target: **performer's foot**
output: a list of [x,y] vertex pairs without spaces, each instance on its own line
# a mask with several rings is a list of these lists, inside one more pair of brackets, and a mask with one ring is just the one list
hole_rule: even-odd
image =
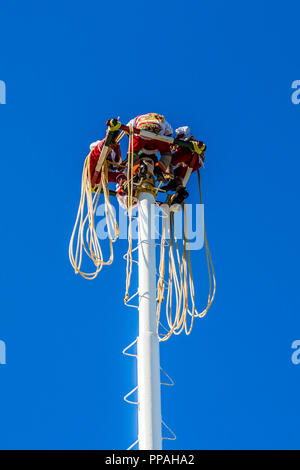
[[184,187],[183,187],[178,190],[175,195],[172,196],[171,201],[171,205],[174,204],[182,204],[182,203],[189,195],[189,194]]

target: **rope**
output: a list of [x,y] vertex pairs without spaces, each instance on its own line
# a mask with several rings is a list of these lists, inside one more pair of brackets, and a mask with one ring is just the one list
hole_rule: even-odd
[[[90,163],[91,151],[85,160],[82,174],[81,195],[77,215],[71,237],[69,247],[69,258],[76,274],[79,274],[86,279],[94,279],[105,265],[111,265],[114,259],[113,250],[113,244],[119,236],[119,231],[113,208],[110,202],[108,182],[108,171],[106,162],[102,165],[101,182],[93,195],[91,184]],[[101,191],[104,195],[106,224],[108,228],[109,248],[110,255],[107,261],[104,260],[103,254],[98,236],[96,232],[94,217],[98,204]],[[95,267],[94,271],[87,272],[81,270],[84,251],[93,263]],[[74,254],[74,243],[76,248]]]
[[[160,250],[160,255],[159,272],[157,284],[157,333],[160,341],[167,341],[173,334],[178,335],[184,330],[187,335],[191,333],[195,318],[203,318],[207,313],[214,299],[216,290],[216,282],[214,268],[210,251],[208,244],[204,220],[203,220],[204,240],[208,271],[209,285],[209,290],[207,303],[204,309],[200,312],[196,309],[195,294],[195,289],[192,272],[191,257],[189,242],[187,220],[186,208],[183,202],[182,206],[183,214],[183,224],[184,228],[183,235],[182,253],[181,255],[175,229],[174,213],[170,212],[163,217]],[[163,327],[164,333],[159,332],[159,327],[162,326],[161,318],[166,286],[165,276],[166,266],[166,257],[168,266],[168,279],[167,296],[165,304],[165,316],[168,324],[168,328]],[[200,203],[203,204],[201,186],[200,173],[198,170],[198,179],[200,199]],[[170,240],[168,254],[166,251],[166,237],[167,229],[169,229]],[[173,300],[176,305],[173,307]]]
[[[178,335],[184,331],[188,336],[191,332],[196,318],[203,318],[207,313],[214,299],[216,290],[216,282],[211,253],[208,244],[203,214],[203,224],[205,249],[209,283],[207,302],[202,311],[196,310],[195,287],[193,280],[186,207],[183,202],[182,206],[183,222],[183,239],[181,248],[176,234],[174,212],[169,209],[163,211],[157,289],[157,306],[156,317],[157,333],[160,341],[167,341],[173,334]],[[90,162],[91,152],[85,159],[82,175],[81,195],[77,214],[69,246],[69,255],[70,261],[76,273],[87,279],[94,279],[104,266],[111,265],[114,259],[113,244],[119,237],[119,231],[113,207],[110,202],[108,179],[108,167],[111,163],[105,160],[101,169],[101,180],[94,193],[91,185]],[[136,294],[129,296],[132,275],[133,261],[132,224],[132,211],[135,200],[133,178],[134,157],[133,144],[134,130],[132,125],[129,125],[129,142],[127,162],[127,183],[128,247],[125,257],[126,261],[126,281],[124,303],[129,306],[129,302]],[[109,257],[105,261],[96,229],[94,219],[101,191],[103,192],[105,207],[105,220],[108,232],[109,248]],[[94,269],[87,272],[81,269],[84,254],[93,262]],[[203,205],[200,174],[198,169],[198,179],[200,202]],[[125,134],[123,131],[118,137],[119,142]],[[163,325],[162,317],[164,315],[167,327]],[[160,186],[152,189],[158,193]],[[125,162],[117,166],[123,167]],[[162,333],[160,327],[164,328]]]
[[125,305],[129,299],[129,292],[131,280],[133,260],[132,255],[132,216],[133,194],[133,166],[134,162],[133,141],[133,127],[131,124],[129,127],[129,144],[128,153],[127,180],[128,184],[127,188],[128,192],[127,203],[127,212],[129,221],[128,228],[128,248],[126,258],[126,284],[124,301]]

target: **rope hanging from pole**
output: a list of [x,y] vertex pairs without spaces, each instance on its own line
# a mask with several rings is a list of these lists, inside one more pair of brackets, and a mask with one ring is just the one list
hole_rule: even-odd
[[133,142],[133,129],[130,125],[129,132],[129,136],[128,159],[128,170],[127,174],[128,186],[127,211],[128,219],[128,248],[126,258],[126,285],[124,301],[126,305],[129,298],[129,292],[132,273],[132,265],[133,261],[132,256],[132,217],[133,195],[133,167],[134,163]]
[[[204,239],[209,285],[206,305],[201,312],[196,309],[195,288],[192,272],[191,254],[189,243],[186,205],[181,203],[183,218],[183,239],[180,247],[175,227],[174,212],[170,210],[165,210],[162,220],[157,286],[157,333],[160,341],[167,341],[173,334],[178,335],[184,331],[187,335],[191,334],[195,318],[203,318],[207,313],[215,297],[216,289],[216,280],[212,258],[208,244],[203,214],[203,223]],[[103,267],[112,264],[114,257],[113,245],[119,237],[119,230],[114,209],[110,201],[110,194],[108,178],[109,166],[113,164],[106,159],[102,159],[101,164],[97,166],[97,172],[101,176],[99,185],[93,186],[90,165],[91,151],[85,160],[82,174],[81,195],[77,214],[69,245],[69,258],[74,271],[86,279],[95,279]],[[133,266],[132,211],[135,199],[134,194],[134,159],[133,140],[136,130],[130,123],[128,127],[114,123],[110,125],[108,135],[110,140],[106,152],[110,149],[113,133],[123,131],[116,136],[115,141],[119,142],[127,133],[129,141],[126,166],[127,176],[127,195],[126,204],[128,220],[128,249],[125,257],[126,261],[125,305],[128,302]],[[105,211],[105,219],[108,235],[109,256],[105,260],[95,225],[95,216],[100,196],[103,192]],[[88,272],[82,268],[83,258],[85,254],[95,267]],[[197,169],[200,200],[203,205],[200,174]],[[164,140],[168,139],[178,144],[181,140],[163,137]],[[157,193],[161,189],[153,187],[148,189]],[[191,145],[195,148],[195,143],[184,142],[184,146]],[[115,165],[124,168],[124,163]],[[140,131],[147,136],[151,133]]]

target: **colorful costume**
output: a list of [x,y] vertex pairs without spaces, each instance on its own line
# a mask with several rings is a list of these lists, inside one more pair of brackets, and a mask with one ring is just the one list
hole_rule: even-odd
[[[155,166],[154,172],[158,177],[162,177],[162,174],[166,171],[170,164],[171,158],[171,153],[170,144],[152,139],[138,136],[134,136],[133,141],[133,145],[134,159],[136,164],[135,171],[136,174],[143,160],[147,163],[147,159],[152,159]],[[127,125],[131,125],[137,128],[160,135],[172,135],[173,130],[169,123],[165,119],[162,115],[155,113],[149,113],[147,114],[138,116],[130,121]],[[157,156],[159,151],[161,157],[159,162]]]
[[[90,146],[91,153],[90,158],[90,173],[92,178],[103,146],[106,139],[104,138],[103,140],[94,142]],[[107,158],[108,161],[119,165],[122,163],[122,159],[121,152],[119,144],[115,143],[111,145],[112,148]],[[118,166],[110,165],[108,172],[108,182],[116,182],[116,179],[119,173]],[[97,179],[96,184],[99,184],[101,179],[101,171]]]

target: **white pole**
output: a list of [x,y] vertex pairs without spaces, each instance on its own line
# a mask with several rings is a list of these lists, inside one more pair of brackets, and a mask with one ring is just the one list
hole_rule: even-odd
[[146,191],[140,194],[138,203],[139,217],[139,330],[139,335],[137,343],[138,369],[138,428],[139,450],[162,450],[161,421],[160,367],[159,342],[156,332],[156,273],[155,250],[155,238],[153,229],[154,223],[154,196]]

